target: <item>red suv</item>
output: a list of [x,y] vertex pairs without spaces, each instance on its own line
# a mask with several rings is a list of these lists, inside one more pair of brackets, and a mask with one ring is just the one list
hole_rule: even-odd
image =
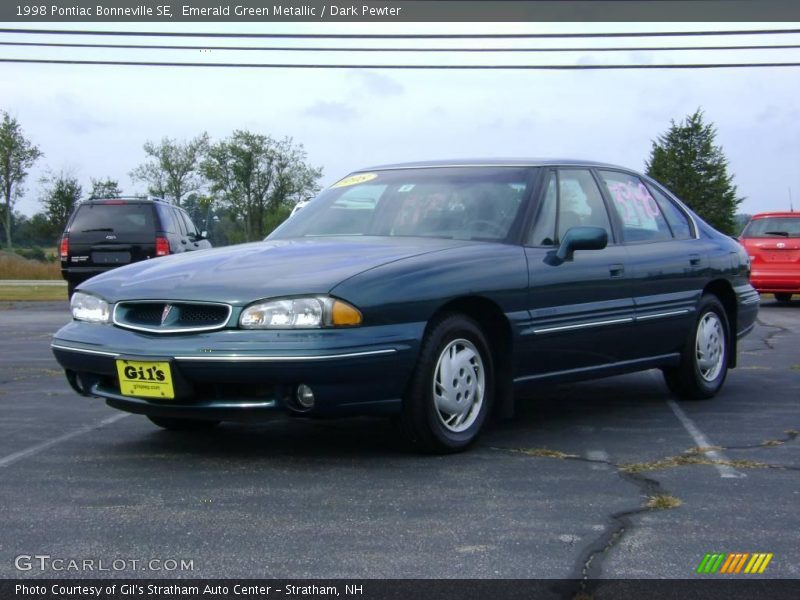
[[751,258],[751,284],[761,293],[772,293],[779,302],[789,302],[794,294],[800,294],[800,212],[774,212],[754,215],[739,237]]

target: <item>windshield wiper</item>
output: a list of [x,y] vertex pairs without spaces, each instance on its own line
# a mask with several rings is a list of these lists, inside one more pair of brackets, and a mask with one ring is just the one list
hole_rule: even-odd
[[86,229],[82,231],[83,233],[90,232],[112,232],[115,230],[112,228],[94,228],[90,229]]

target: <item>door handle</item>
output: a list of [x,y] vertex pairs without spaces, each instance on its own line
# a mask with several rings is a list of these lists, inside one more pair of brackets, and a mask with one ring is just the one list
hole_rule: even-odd
[[612,278],[618,278],[624,276],[624,265],[620,264],[609,265],[609,273]]
[[695,254],[691,254],[693,255],[690,255],[689,260],[690,266],[694,267],[698,267],[700,266],[702,261],[700,255]]

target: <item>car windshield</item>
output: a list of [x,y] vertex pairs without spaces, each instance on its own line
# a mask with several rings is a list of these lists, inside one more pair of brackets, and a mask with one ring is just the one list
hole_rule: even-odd
[[752,219],[745,229],[742,234],[742,238],[764,238],[787,237],[795,238],[800,237],[800,214],[796,217],[769,217]]
[[282,239],[321,236],[406,236],[498,241],[507,238],[528,190],[531,172],[530,168],[508,167],[450,167],[446,168],[416,168],[356,173],[343,179],[326,190],[272,233],[268,239]]

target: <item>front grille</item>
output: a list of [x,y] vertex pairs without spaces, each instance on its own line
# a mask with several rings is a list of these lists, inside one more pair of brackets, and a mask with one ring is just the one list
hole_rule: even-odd
[[225,326],[231,314],[231,307],[225,304],[192,302],[148,301],[122,302],[117,304],[114,311],[113,320],[116,325],[124,328],[147,331],[158,333],[177,333],[185,331],[197,331],[218,329]]
[[125,315],[127,322],[137,325],[154,326],[160,325],[162,313],[164,308],[164,304],[143,304],[130,307],[127,311]]
[[178,309],[178,323],[182,325],[192,326],[211,325],[227,320],[228,310],[226,306],[210,305],[181,305]]

